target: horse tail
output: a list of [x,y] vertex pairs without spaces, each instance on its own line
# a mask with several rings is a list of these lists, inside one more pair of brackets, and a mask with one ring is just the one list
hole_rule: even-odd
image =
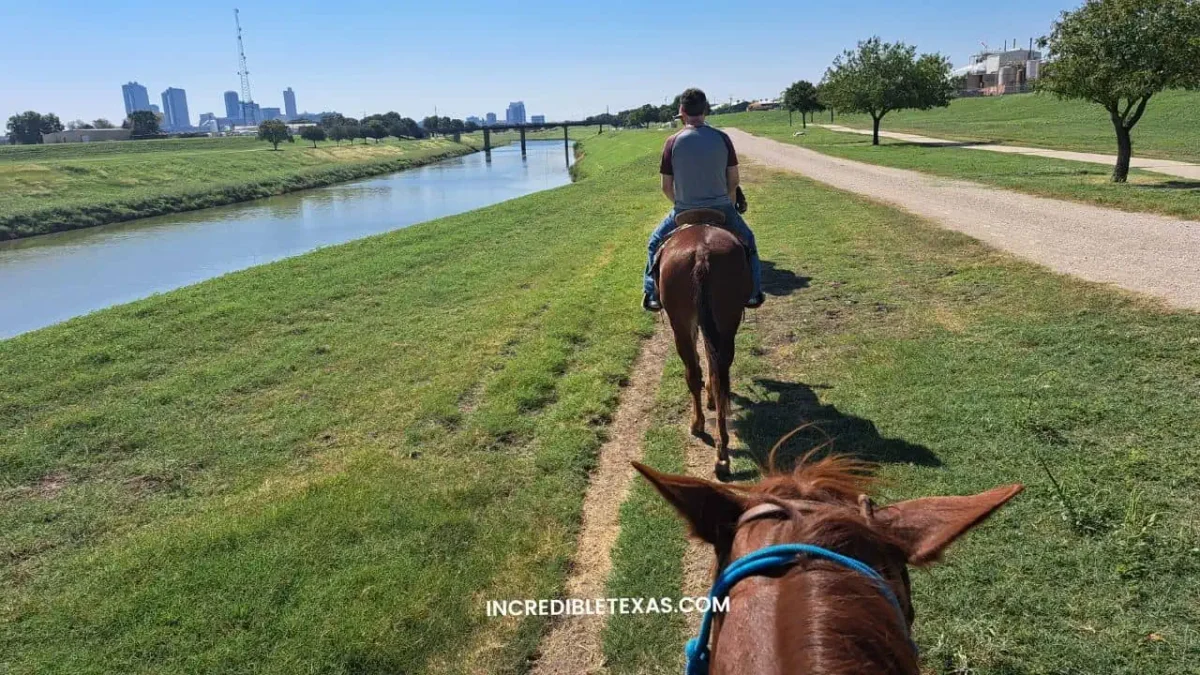
[[698,323],[710,355],[716,356],[717,350],[721,344],[719,327],[713,312],[711,300],[711,281],[709,252],[707,248],[702,246],[695,253],[693,273]]

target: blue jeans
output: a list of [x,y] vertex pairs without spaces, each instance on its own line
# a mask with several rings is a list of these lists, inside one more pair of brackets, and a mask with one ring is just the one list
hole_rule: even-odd
[[[749,247],[750,267],[753,283],[752,298],[761,292],[761,266],[753,233],[731,203],[722,205],[710,207],[724,212],[727,224]],[[648,248],[648,260],[644,275],[644,292],[656,295],[656,287],[651,268],[656,252],[668,235],[675,230],[677,226],[675,221],[676,209],[673,208],[650,236]]]

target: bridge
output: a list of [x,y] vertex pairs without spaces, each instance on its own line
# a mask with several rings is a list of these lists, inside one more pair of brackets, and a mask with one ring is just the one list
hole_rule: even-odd
[[562,121],[554,122],[515,124],[499,123],[480,127],[484,135],[484,149],[489,161],[491,150],[491,131],[505,131],[520,130],[520,145],[522,158],[527,157],[526,146],[526,137],[527,131],[539,131],[559,127],[563,128],[564,151],[569,164],[570,155],[569,136],[569,127],[576,127],[599,126],[599,132],[603,133],[603,123],[580,121]]

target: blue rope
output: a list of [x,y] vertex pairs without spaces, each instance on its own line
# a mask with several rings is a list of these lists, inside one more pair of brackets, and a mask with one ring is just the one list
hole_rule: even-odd
[[[735,584],[749,577],[763,574],[777,568],[790,566],[801,556],[808,556],[827,560],[868,577],[897,611],[903,626],[907,627],[907,620],[897,598],[885,579],[874,569],[858,560],[821,547],[807,544],[782,544],[762,548],[731,563],[718,577],[709,593],[710,601],[725,597]],[[709,640],[713,615],[712,604],[703,616],[699,635],[688,641],[685,650],[687,661],[685,675],[707,675],[710,664]]]

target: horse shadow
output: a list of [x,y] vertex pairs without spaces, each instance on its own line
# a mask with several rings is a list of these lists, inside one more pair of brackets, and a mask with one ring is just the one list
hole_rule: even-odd
[[790,295],[797,290],[808,288],[812,277],[800,276],[787,269],[778,267],[775,263],[767,260],[761,260],[761,282],[763,293],[774,296],[785,296]]
[[[772,379],[754,379],[752,396],[744,396],[734,393],[732,398],[742,409],[742,413],[734,418],[733,427],[746,449],[733,452],[734,456],[749,458],[765,472],[768,467],[770,449],[784,436],[802,425],[807,425],[779,447],[774,459],[776,469],[787,471],[810,450],[820,447],[823,454],[833,453],[852,456],[872,463],[904,463],[935,467],[943,464],[929,448],[900,439],[883,437],[872,421],[842,412],[835,406],[821,403],[815,390],[829,386],[785,382]],[[744,471],[732,476],[732,480],[745,480],[756,477],[760,472]]]

